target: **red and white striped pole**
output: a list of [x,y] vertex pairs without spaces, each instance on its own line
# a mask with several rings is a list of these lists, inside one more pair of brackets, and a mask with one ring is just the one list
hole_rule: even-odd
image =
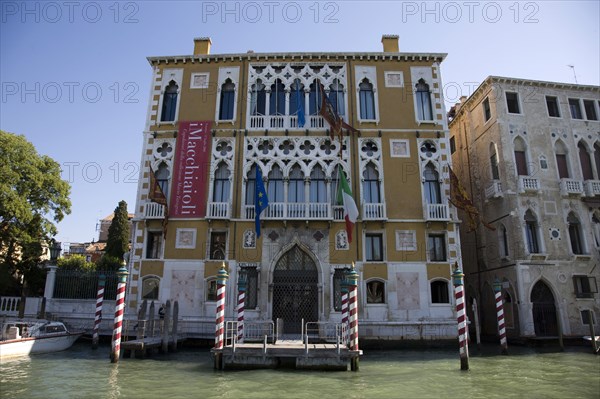
[[344,344],[347,345],[348,343],[348,287],[348,283],[345,277],[341,282],[341,309],[342,317],[343,335],[342,339],[344,340]]
[[238,324],[237,327],[237,342],[242,343],[244,336],[244,318],[245,298],[245,294],[247,286],[247,274],[240,270],[240,273],[238,275],[238,292],[237,315]]
[[505,324],[503,304],[502,292],[502,285],[500,281],[496,279],[493,285],[494,290],[495,294],[497,317],[498,327],[499,338],[500,337],[501,352],[504,356],[508,354],[507,342]]
[[218,273],[217,278],[217,301],[216,314],[215,347],[217,349],[222,349],[224,345],[224,324],[225,302],[226,285],[228,277],[228,273],[225,269],[225,263],[223,262],[222,266]]
[[[358,305],[357,298],[358,274],[355,270],[354,262],[352,262],[352,269],[347,273],[347,277],[349,292],[349,318],[350,340],[350,351],[359,351],[358,340]],[[351,371],[358,371],[359,367],[359,357],[357,353],[351,360]]]
[[112,363],[117,363],[120,356],[120,349],[122,325],[124,311],[126,284],[128,273],[124,261],[122,267],[118,270],[117,274],[119,277],[119,281],[117,289],[113,332],[112,349],[110,358]]
[[453,279],[456,304],[458,328],[459,350],[461,365],[461,370],[469,370],[469,361],[467,335],[467,328],[464,297],[464,275],[456,262],[454,271],[452,275]]
[[[222,266],[217,275],[217,295],[216,318],[215,343],[214,349],[222,350],[224,345],[224,321],[226,289],[226,285],[228,277],[228,273],[225,269],[225,263],[223,262]],[[222,369],[222,352],[220,351],[214,353],[214,369]]]
[[99,340],[99,329],[102,318],[102,311],[106,278],[106,277],[103,273],[99,277],[97,295],[95,316],[93,333],[92,342],[92,349],[97,349]]

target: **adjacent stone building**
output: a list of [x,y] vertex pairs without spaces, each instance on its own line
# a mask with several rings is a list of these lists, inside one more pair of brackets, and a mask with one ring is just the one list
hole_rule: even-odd
[[[193,55],[150,57],[152,78],[147,120],[142,139],[141,169],[134,220],[134,237],[128,305],[134,312],[142,300],[179,301],[179,313],[191,331],[212,334],[215,314],[217,272],[224,261],[228,271],[226,319],[234,319],[239,275],[244,274],[248,282],[245,311],[246,321],[283,319],[283,334],[299,334],[302,322],[339,322],[341,318],[340,282],[353,261],[360,276],[358,294],[361,339],[432,339],[456,337],[450,269],[459,260],[456,211],[448,204],[449,137],[441,87],[440,65],[446,54],[399,53],[398,36],[382,37],[383,52],[321,53],[270,53],[210,54],[211,41],[207,38],[196,38]],[[337,203],[338,167],[346,173],[360,215],[350,238],[346,233],[342,206]],[[321,86],[339,115],[359,132],[331,138],[328,124],[321,115]],[[255,230],[255,191],[258,177],[262,176],[270,205],[261,215],[261,236]],[[167,200],[167,207],[154,194],[150,195],[152,171]]]
[[494,335],[496,330],[493,284],[497,278],[501,282],[508,335],[524,337],[557,336],[560,327],[566,336],[589,335],[588,309],[597,315],[600,307],[597,283],[600,272],[600,91],[599,87],[490,76],[467,98],[450,110],[450,142],[454,167],[461,182],[470,193],[484,220],[493,225],[496,230],[492,231],[482,226],[472,232],[461,226],[463,260],[466,272],[467,296],[478,299],[484,332]]

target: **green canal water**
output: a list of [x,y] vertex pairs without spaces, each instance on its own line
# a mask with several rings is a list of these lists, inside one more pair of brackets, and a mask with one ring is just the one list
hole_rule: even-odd
[[431,350],[367,350],[361,359],[359,372],[333,372],[282,370],[231,371],[214,371],[208,349],[182,349],[178,352],[145,359],[121,359],[117,366],[109,362],[109,345],[93,351],[88,342],[78,342],[69,351],[6,361],[0,363],[0,398],[241,398],[374,398],[487,398],[600,398],[600,356],[593,355],[588,347],[569,348],[564,352],[559,352],[554,348],[541,350],[512,346],[509,357],[498,355],[498,347],[485,347],[481,355],[471,347],[470,371],[461,371],[457,352],[451,349]]

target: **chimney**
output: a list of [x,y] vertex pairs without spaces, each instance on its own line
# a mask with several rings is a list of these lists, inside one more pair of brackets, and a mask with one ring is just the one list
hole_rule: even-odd
[[385,52],[398,53],[399,51],[399,36],[397,35],[383,35],[382,37],[383,51]]
[[197,38],[194,38],[194,50],[193,55],[209,55],[210,53],[210,48],[212,43],[210,38],[208,37],[201,37]]

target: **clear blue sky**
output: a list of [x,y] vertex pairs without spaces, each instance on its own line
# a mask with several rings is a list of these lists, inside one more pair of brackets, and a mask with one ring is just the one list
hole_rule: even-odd
[[468,2],[354,1],[320,2],[311,1],[233,2],[210,1],[52,2],[2,0],[0,20],[0,129],[22,134],[43,154],[49,155],[63,166],[63,178],[72,181],[72,212],[59,225],[58,239],[64,242],[77,242],[97,239],[96,222],[111,213],[122,198],[128,202],[130,211],[134,209],[143,130],[146,116],[151,70],[146,60],[147,56],[192,54],[194,36],[212,37],[212,53],[276,52],[345,51],[381,51],[381,34],[400,35],[400,51],[449,53],[441,68],[447,104],[455,103],[461,95],[467,95],[489,75],[495,75],[574,83],[573,64],[579,84],[600,85],[600,1],[482,1]]

